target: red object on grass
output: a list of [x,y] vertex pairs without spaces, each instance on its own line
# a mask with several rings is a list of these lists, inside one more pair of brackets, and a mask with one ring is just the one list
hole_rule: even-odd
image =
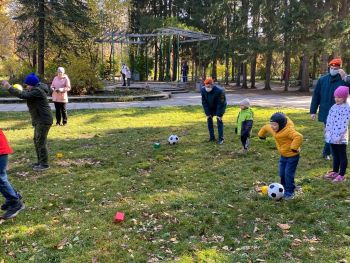
[[121,222],[124,221],[124,213],[120,212],[117,212],[115,216],[115,220],[113,221],[117,222]]

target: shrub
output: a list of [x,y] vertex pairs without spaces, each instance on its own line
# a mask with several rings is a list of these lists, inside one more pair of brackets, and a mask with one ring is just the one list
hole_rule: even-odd
[[33,72],[35,72],[34,71],[30,64],[24,61],[18,60],[13,57],[8,59],[3,62],[2,61],[2,66],[1,75],[7,76],[9,79],[10,83],[23,83],[25,76]]
[[93,94],[97,90],[102,88],[102,84],[98,76],[98,69],[91,67],[89,59],[83,57],[77,58],[79,57],[71,57],[69,60],[69,64],[67,65],[66,72],[70,79],[72,88],[70,92],[72,94],[76,94],[80,95],[87,94]]

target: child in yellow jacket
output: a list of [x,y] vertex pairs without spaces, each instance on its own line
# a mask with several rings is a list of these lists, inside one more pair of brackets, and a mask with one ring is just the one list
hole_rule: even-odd
[[270,133],[274,137],[277,149],[281,155],[279,161],[279,172],[281,183],[285,189],[284,200],[294,199],[295,182],[294,182],[296,170],[300,156],[300,147],[303,141],[303,137],[300,133],[295,130],[294,123],[287,117],[283,113],[277,112],[271,116],[270,123],[263,126],[260,130],[258,134],[260,139],[266,139],[267,134]]

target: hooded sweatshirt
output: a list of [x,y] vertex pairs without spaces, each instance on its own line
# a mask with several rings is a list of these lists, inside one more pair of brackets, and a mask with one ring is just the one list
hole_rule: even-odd
[[34,87],[30,90],[25,90],[21,91],[12,87],[9,88],[9,92],[13,95],[19,98],[27,101],[27,105],[32,119],[32,125],[34,126],[38,124],[47,125],[52,125],[53,121],[52,115],[47,96],[51,92],[47,85],[43,83],[40,83]]

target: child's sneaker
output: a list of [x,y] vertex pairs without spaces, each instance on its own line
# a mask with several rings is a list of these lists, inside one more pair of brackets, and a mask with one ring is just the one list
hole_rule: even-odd
[[5,213],[1,218],[5,220],[10,219],[16,216],[19,212],[25,208],[25,206],[21,201],[15,200],[17,201],[14,201]]
[[324,174],[323,179],[330,180],[334,180],[339,174],[333,171],[328,172],[325,176]]
[[338,176],[331,181],[334,183],[341,182],[345,181],[345,176],[338,175]]

